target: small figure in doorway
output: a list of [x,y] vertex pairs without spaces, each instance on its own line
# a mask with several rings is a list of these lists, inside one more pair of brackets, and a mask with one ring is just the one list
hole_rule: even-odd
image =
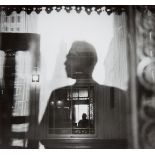
[[81,128],[88,128],[90,125],[90,123],[88,119],[87,120],[87,115],[88,114],[84,113],[82,115],[82,121],[81,119],[78,123],[78,127]]

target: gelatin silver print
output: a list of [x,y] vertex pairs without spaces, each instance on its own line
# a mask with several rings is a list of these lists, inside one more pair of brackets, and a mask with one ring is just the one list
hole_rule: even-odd
[[3,149],[132,149],[151,149],[155,147],[155,57],[154,33],[155,27],[155,6],[91,5],[14,5],[10,6],[4,5],[0,5],[0,148]]

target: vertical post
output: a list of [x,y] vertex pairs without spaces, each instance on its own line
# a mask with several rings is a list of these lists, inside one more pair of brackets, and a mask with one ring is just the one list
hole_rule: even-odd
[[129,81],[129,101],[127,109],[128,109],[128,134],[129,144],[129,148],[133,148],[137,149],[139,148],[138,135],[138,122],[137,107],[138,109],[137,100],[137,79],[136,72],[137,72],[136,68],[137,64],[136,53],[136,37],[135,20],[135,16],[136,14],[134,6],[129,6],[129,8],[127,14],[127,38],[128,54],[129,78],[130,78]]
[[38,34],[37,36],[33,36],[35,40],[35,43],[33,39],[30,44],[30,48],[29,50],[31,51],[32,55],[33,66],[32,71],[32,76],[38,76],[38,81],[31,81],[30,96],[30,100],[31,106],[30,110],[32,120],[31,118],[30,123],[30,127],[29,132],[30,130],[29,137],[28,148],[38,148],[39,146],[38,129],[38,123],[39,105],[40,87],[40,68],[40,37]]
[[4,93],[2,103],[2,147],[5,148],[9,148],[11,141],[11,120],[10,120],[12,113],[12,111],[14,103],[14,90],[15,72],[15,52],[13,51],[5,51],[6,56],[5,57],[5,62],[4,67],[5,65],[4,74]]

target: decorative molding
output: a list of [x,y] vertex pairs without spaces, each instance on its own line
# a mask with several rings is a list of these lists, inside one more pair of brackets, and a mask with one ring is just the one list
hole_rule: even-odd
[[[14,11],[16,11],[18,13],[22,12],[20,11],[25,11],[28,15],[32,13],[33,11],[37,13],[38,14],[43,10],[45,10],[47,13],[48,14],[55,10],[55,11],[60,12],[61,10],[65,10],[68,14],[69,13],[74,10],[78,13],[80,13],[83,9],[89,15],[94,11],[98,13],[99,15],[103,12],[105,12],[109,15],[113,13],[117,14],[119,15],[123,13],[121,12],[127,12],[129,5],[75,5],[77,6],[71,5],[41,5],[43,6],[37,5],[0,5],[0,11],[4,11],[8,16]],[[139,11],[144,13],[148,11],[150,11],[153,13],[155,13],[155,6],[147,5],[136,5],[132,7]]]
[[40,6],[38,5],[17,5],[19,6],[14,5],[8,6],[10,5],[1,5],[0,7],[0,11],[4,11],[8,17],[13,11],[17,11],[15,12],[20,13],[21,11],[25,11],[28,15],[32,13],[32,11],[34,11],[38,14],[43,10],[45,10],[48,14],[55,10],[55,11],[60,12],[61,10],[65,10],[68,14],[69,13],[74,10],[78,13],[80,13],[83,9],[89,16],[93,11],[97,12],[99,15],[103,12],[107,12],[108,16],[109,15],[112,13],[121,14],[122,12],[126,12],[128,8],[128,6],[122,6],[124,5],[117,6],[107,5],[75,5],[77,6],[69,5],[51,5]]

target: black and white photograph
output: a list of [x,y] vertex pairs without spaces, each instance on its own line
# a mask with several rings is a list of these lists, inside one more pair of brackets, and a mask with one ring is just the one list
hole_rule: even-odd
[[155,42],[155,5],[0,5],[0,149],[155,149]]

